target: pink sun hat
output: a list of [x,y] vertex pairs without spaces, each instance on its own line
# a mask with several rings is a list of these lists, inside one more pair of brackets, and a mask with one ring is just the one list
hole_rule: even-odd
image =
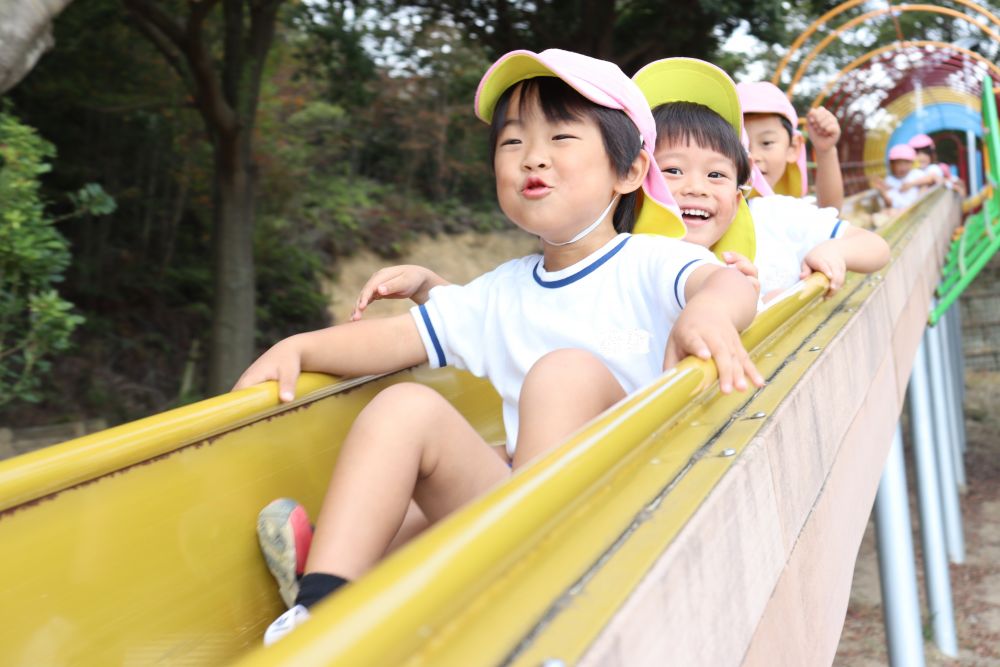
[[[742,109],[744,114],[775,114],[785,117],[791,124],[794,136],[802,136],[798,129],[798,116],[793,106],[784,93],[776,86],[769,82],[743,82],[736,85]],[[773,188],[774,193],[799,197],[808,193],[808,178],[806,166],[806,150],[804,141],[800,141],[800,147],[795,163],[788,165],[781,179]]]
[[900,160],[913,161],[916,157],[916,152],[914,148],[907,144],[898,144],[891,147],[888,153],[888,160],[890,161]]
[[642,195],[637,202],[636,226],[671,237],[682,238],[686,233],[679,208],[656,164],[653,154],[656,144],[655,123],[650,109],[642,92],[615,64],[576,53],[559,49],[548,49],[539,53],[526,50],[516,50],[501,56],[489,69],[480,81],[475,98],[475,114],[483,121],[490,123],[498,100],[509,87],[523,80],[543,76],[553,76],[559,78],[587,99],[601,106],[623,111],[636,125],[653,168],[649,169],[642,185]]
[[928,134],[917,134],[909,140],[908,145],[914,149],[919,149],[923,148],[934,147],[934,141]]

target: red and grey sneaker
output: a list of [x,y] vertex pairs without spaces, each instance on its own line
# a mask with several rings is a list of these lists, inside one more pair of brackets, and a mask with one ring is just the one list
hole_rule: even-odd
[[302,576],[312,540],[313,530],[306,511],[302,505],[291,499],[281,498],[271,502],[259,513],[257,523],[257,534],[261,550],[270,571],[278,584],[281,596],[288,608],[293,608],[299,590],[298,579]]

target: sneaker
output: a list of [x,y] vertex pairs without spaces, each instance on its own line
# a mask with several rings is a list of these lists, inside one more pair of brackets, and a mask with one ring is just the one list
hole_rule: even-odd
[[259,513],[257,523],[257,534],[261,550],[270,571],[278,584],[280,594],[287,607],[293,608],[299,590],[298,579],[302,576],[310,547],[313,533],[306,511],[302,505],[291,499],[283,498],[271,502]]
[[263,641],[265,646],[269,646],[283,637],[310,618],[310,614],[307,608],[301,605],[295,605],[286,611],[271,623],[265,632]]

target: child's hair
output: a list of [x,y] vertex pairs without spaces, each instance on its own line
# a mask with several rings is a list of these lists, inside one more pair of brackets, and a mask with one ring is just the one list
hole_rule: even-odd
[[777,118],[788,135],[791,142],[794,137],[794,129],[790,120],[784,115],[780,113],[758,113],[747,113],[746,117],[750,118],[764,116],[774,116]]
[[656,125],[658,143],[687,144],[693,142],[697,145],[716,151],[732,161],[737,170],[737,185],[744,185],[750,181],[751,164],[747,153],[732,126],[717,113],[705,105],[689,102],[678,101],[662,104],[653,109],[653,114]]
[[915,149],[917,154],[924,154],[931,158],[932,163],[935,159],[936,155],[935,146],[926,146]]
[[[543,76],[524,80],[508,88],[498,100],[491,121],[489,145],[490,164],[493,165],[500,132],[504,125],[511,97],[516,89],[520,89],[519,113],[523,114],[527,105],[536,95],[540,106],[549,122],[571,121],[589,118],[595,121],[600,130],[611,165],[619,177],[624,177],[642,148],[642,139],[636,126],[623,111],[600,106],[586,99],[561,79]],[[614,228],[620,233],[632,231],[635,221],[637,190],[621,196],[613,217]]]

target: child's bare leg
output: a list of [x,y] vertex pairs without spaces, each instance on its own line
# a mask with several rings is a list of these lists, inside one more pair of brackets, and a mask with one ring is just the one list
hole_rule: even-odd
[[386,550],[386,554],[392,553],[399,548],[418,535],[430,526],[430,522],[416,503],[411,500],[401,525]]
[[624,397],[625,393],[618,381],[603,362],[591,353],[577,349],[563,349],[546,354],[529,371],[522,386],[519,401],[519,435],[513,462],[514,469],[553,447],[585,423]]
[[[393,552],[427,529],[431,524],[415,501],[411,501],[408,507],[401,526],[386,550],[386,555]],[[490,447],[498,457],[507,465],[508,459],[504,445],[494,445]]]
[[306,565],[306,572],[324,572],[350,579],[360,576],[380,559],[399,530],[412,497],[416,501],[429,521],[434,522],[476,497],[509,476],[509,470],[462,416],[443,397],[427,387],[408,383],[393,386],[383,391],[359,414],[344,443],[319,515],[311,549]]

